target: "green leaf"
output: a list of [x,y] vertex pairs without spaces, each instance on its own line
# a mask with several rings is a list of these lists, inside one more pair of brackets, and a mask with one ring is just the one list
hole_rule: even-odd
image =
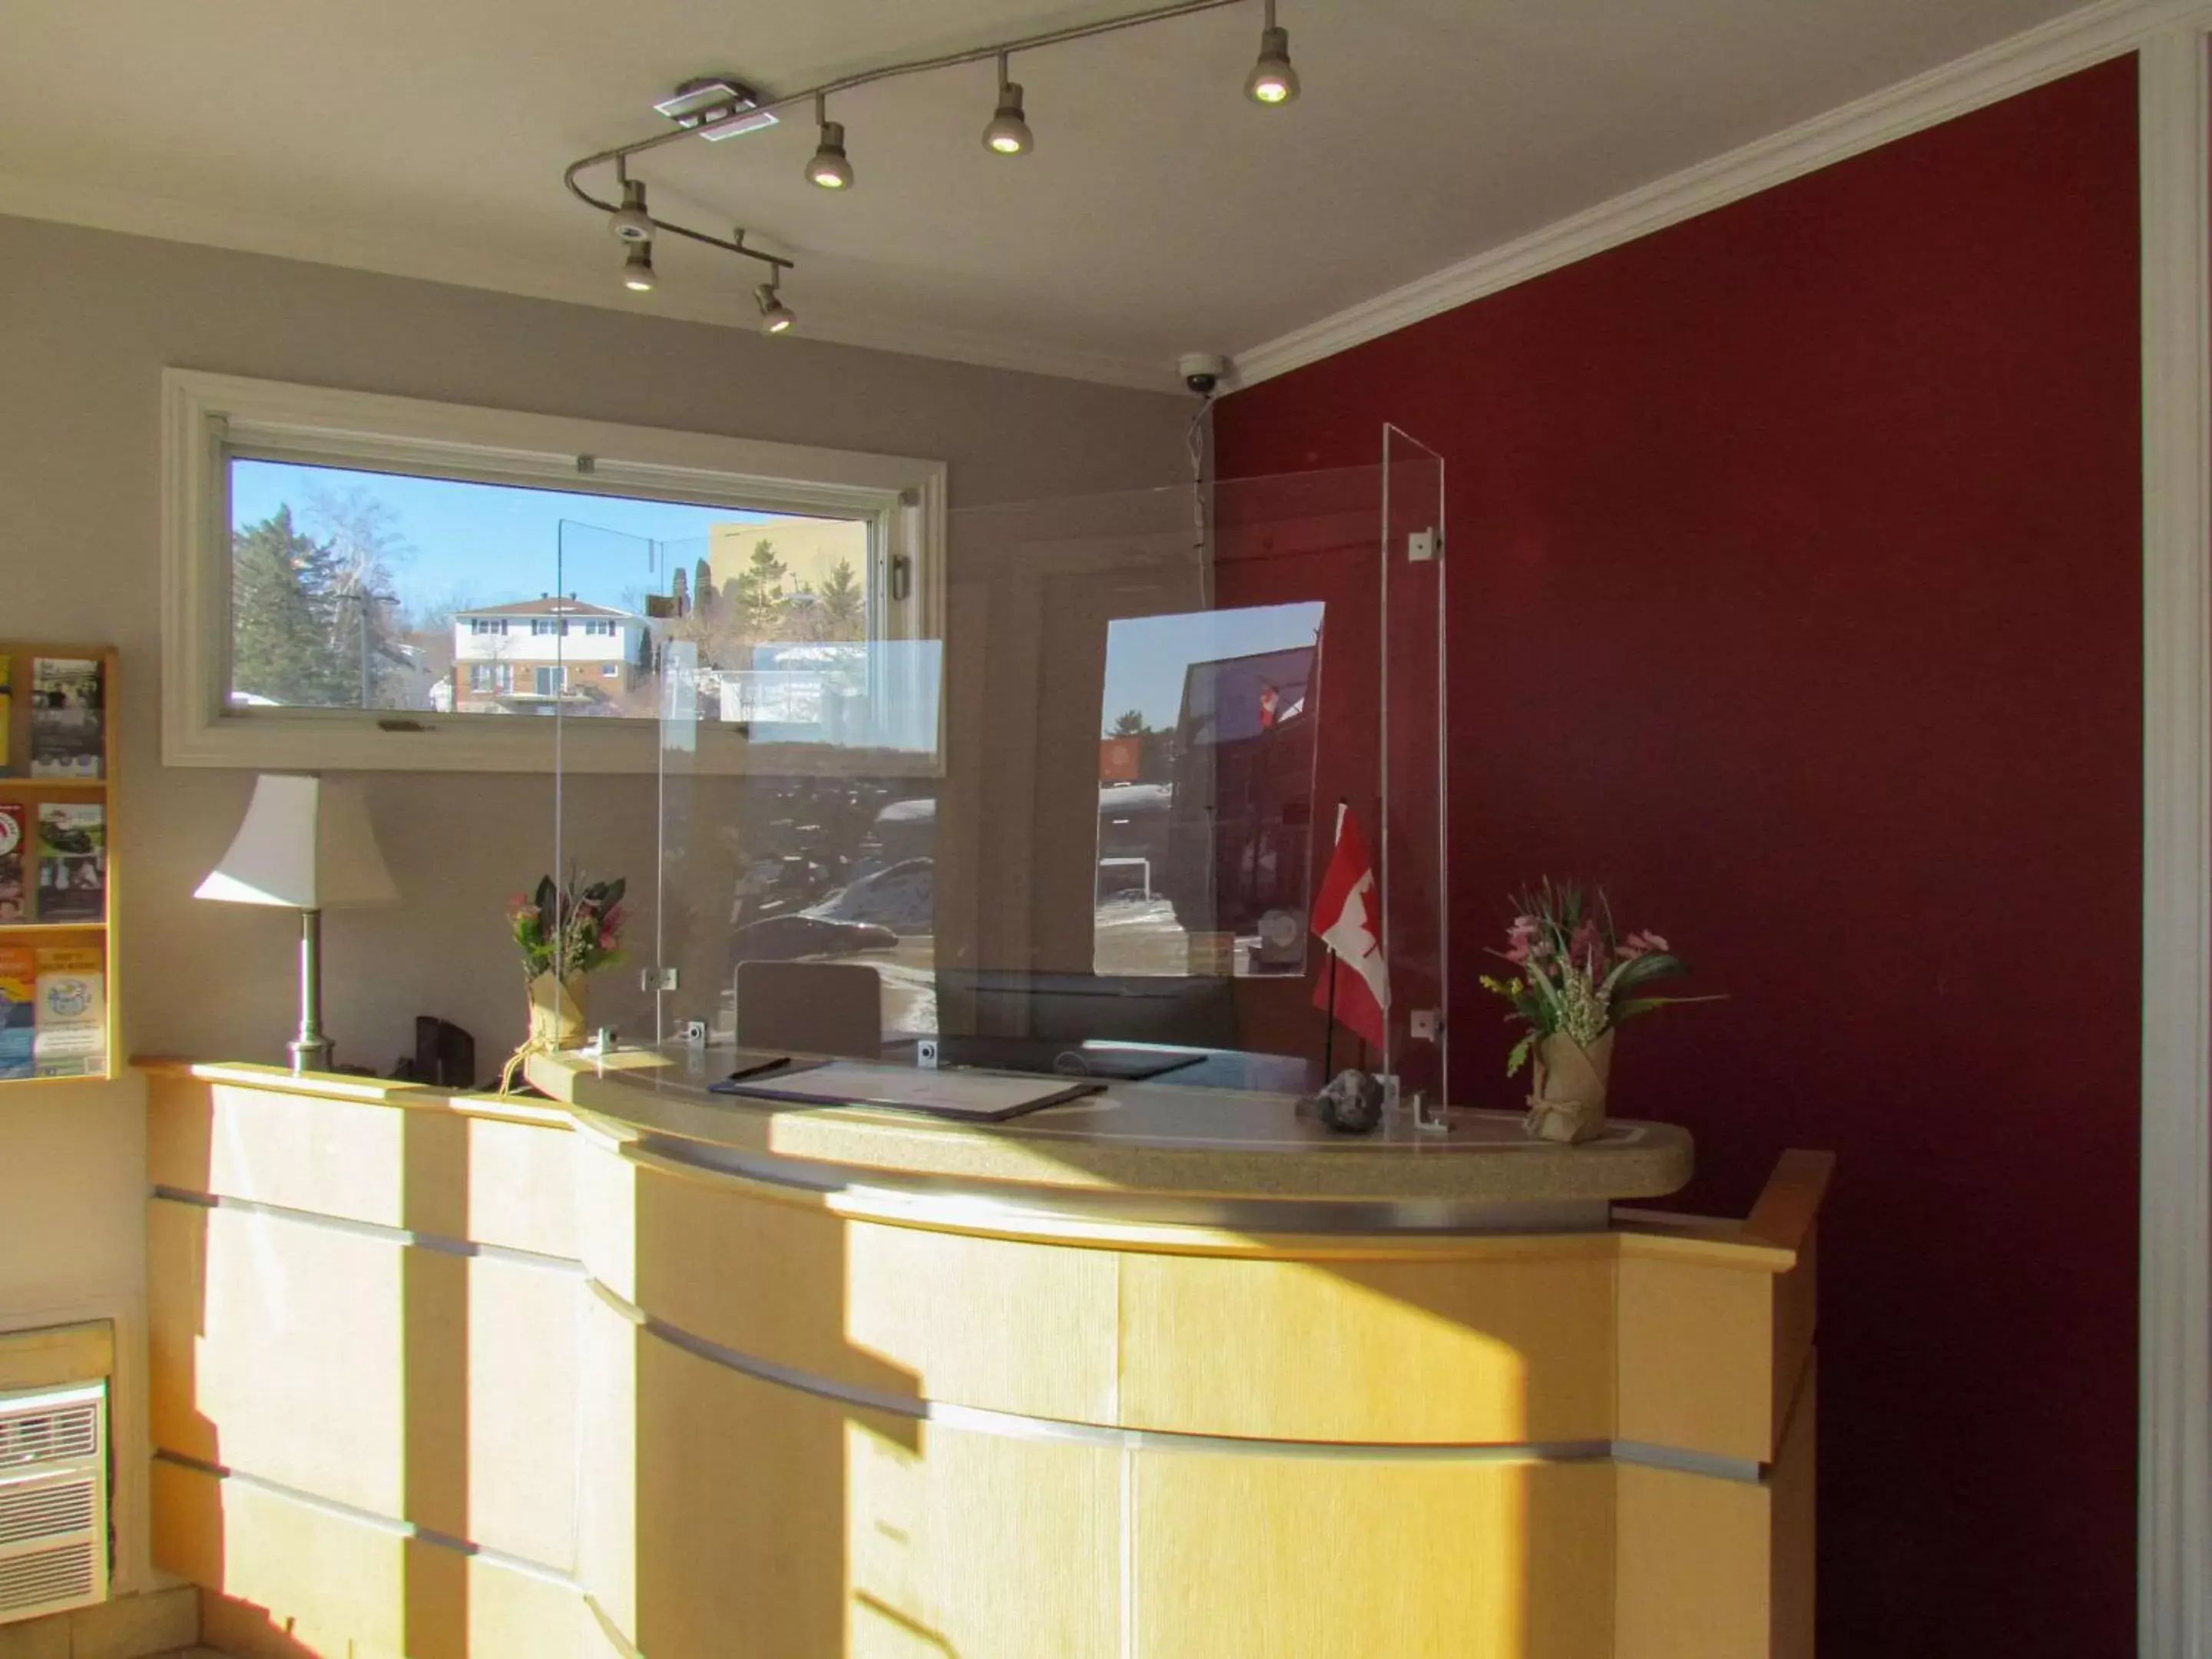
[[1630,959],[1616,966],[1607,978],[1606,988],[1609,995],[1620,995],[1652,980],[1686,975],[1688,969],[1678,957],[1669,953],[1654,952]]
[[1509,1053],[1506,1067],[1506,1075],[1510,1078],[1516,1075],[1530,1057],[1540,1036],[1537,1032],[1532,1030],[1523,1035]]

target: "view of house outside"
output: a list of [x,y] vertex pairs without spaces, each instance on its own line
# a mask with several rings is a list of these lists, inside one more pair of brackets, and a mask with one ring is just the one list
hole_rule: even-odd
[[868,635],[868,529],[861,521],[792,518],[679,503],[240,459],[232,463],[233,573],[230,700],[234,707],[348,708],[485,715],[550,714],[650,718],[659,711],[659,667],[669,641],[696,644],[702,691],[728,705],[708,714],[801,725],[824,704],[819,664],[794,665],[791,647],[861,643]]

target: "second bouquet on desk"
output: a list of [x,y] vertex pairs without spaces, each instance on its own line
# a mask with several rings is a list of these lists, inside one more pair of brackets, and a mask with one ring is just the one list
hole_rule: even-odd
[[520,951],[531,1004],[531,1044],[540,1049],[574,1048],[582,1042],[586,1028],[585,975],[620,960],[620,933],[625,917],[621,903],[627,883],[621,878],[588,884],[574,875],[563,885],[543,877],[532,896],[517,896],[509,907],[513,936]]
[[1588,899],[1581,885],[1546,882],[1519,895],[1505,949],[1494,952],[1516,969],[1511,978],[1482,975],[1480,983],[1512,1005],[1509,1018],[1526,1026],[1508,1055],[1507,1075],[1513,1076],[1533,1060],[1534,1069],[1527,1126],[1532,1133],[1553,1141],[1590,1139],[1604,1127],[1613,1033],[1620,1023],[1665,1006],[1719,999],[1652,995],[1644,988],[1688,972],[1665,939],[1647,931],[1620,935],[1603,892]]

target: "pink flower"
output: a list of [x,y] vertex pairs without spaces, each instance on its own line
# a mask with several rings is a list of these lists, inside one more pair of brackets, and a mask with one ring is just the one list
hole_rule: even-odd
[[1632,960],[1650,953],[1666,953],[1671,947],[1664,938],[1649,932],[1631,933],[1618,950],[1621,960]]
[[1577,929],[1570,942],[1568,954],[1571,962],[1582,963],[1594,969],[1602,954],[1604,943],[1595,921],[1585,920]]

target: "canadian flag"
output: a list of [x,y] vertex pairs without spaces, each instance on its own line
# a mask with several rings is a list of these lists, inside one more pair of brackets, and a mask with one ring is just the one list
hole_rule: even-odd
[[1340,804],[1334,851],[1312,909],[1312,930],[1349,973],[1322,974],[1312,1000],[1376,1048],[1385,1047],[1385,1023],[1389,998],[1388,973],[1382,949],[1379,884],[1364,837],[1346,807]]

